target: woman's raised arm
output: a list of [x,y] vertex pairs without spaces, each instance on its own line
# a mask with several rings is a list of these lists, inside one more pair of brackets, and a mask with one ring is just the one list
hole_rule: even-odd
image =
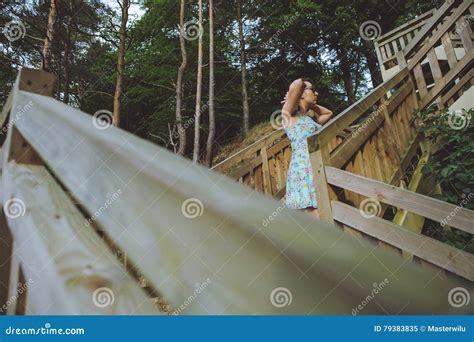
[[282,113],[283,125],[284,127],[291,126],[291,114],[297,109],[299,101],[301,97],[304,90],[304,83],[302,79],[297,79],[290,84],[286,99],[282,109]]

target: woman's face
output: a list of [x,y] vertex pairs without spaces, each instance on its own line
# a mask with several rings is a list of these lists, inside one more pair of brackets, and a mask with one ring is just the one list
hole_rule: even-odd
[[313,85],[309,82],[305,81],[305,89],[302,95],[302,99],[308,103],[312,103],[316,104],[317,102],[318,92],[314,89]]

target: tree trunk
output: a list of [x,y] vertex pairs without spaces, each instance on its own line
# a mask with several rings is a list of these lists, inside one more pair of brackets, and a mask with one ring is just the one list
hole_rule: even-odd
[[177,80],[176,85],[176,118],[177,126],[179,137],[179,145],[177,153],[184,156],[186,145],[186,133],[182,123],[182,108],[183,86],[182,81],[187,64],[187,56],[185,46],[185,37],[184,39],[185,31],[184,25],[185,1],[181,0],[180,3],[180,45],[182,60],[181,64],[178,70]]
[[43,47],[42,69],[46,71],[51,71],[51,67],[52,45],[54,39],[55,31],[55,27],[54,27],[57,17],[57,7],[56,0],[50,0],[47,29]]
[[249,130],[249,107],[247,89],[246,68],[246,64],[245,43],[243,31],[243,25],[241,13],[241,0],[236,0],[237,13],[237,17],[239,30],[240,52],[241,74],[242,97],[243,115],[243,129],[244,135],[247,135]]
[[193,159],[194,164],[199,161],[200,143],[200,122],[201,100],[202,78],[202,61],[203,57],[202,36],[202,0],[198,0],[199,22],[198,54],[197,79],[196,99],[195,114],[195,129],[194,140]]
[[382,79],[378,64],[377,58],[374,52],[374,48],[373,44],[369,41],[362,39],[363,44],[362,51],[366,59],[369,70],[371,77],[373,88],[377,87],[378,85],[382,83]]
[[63,101],[65,104],[69,104],[70,81],[70,72],[69,63],[71,46],[72,18],[73,13],[72,8],[72,4],[71,0],[69,0],[70,10],[69,17],[67,23],[67,35],[65,43],[64,54],[64,94]]
[[214,35],[214,23],[213,4],[213,0],[208,0],[209,10],[209,130],[207,143],[206,148],[206,164],[209,169],[212,165],[213,149],[213,145],[215,133],[215,123],[214,100]]
[[340,54],[339,58],[340,62],[340,68],[342,73],[342,77],[346,94],[348,99],[348,106],[355,102],[355,96],[354,87],[352,81],[352,76],[350,64],[347,53],[349,52],[344,48],[339,49]]
[[126,27],[128,20],[128,12],[130,4],[128,0],[122,0],[122,3],[118,2],[121,8],[121,22],[119,34],[118,60],[117,63],[117,73],[115,93],[114,97],[113,120],[113,124],[118,127],[120,126],[121,106],[121,99],[123,91],[123,86],[125,63],[125,49],[126,31]]

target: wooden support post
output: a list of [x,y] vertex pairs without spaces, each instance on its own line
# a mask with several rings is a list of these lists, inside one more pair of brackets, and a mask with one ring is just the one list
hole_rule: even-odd
[[428,93],[427,87],[422,69],[421,64],[417,64],[413,69],[414,76],[418,87],[420,98],[421,99],[425,98],[425,97]]
[[262,171],[263,181],[264,193],[267,194],[271,195],[272,193],[270,175],[269,171],[269,167],[267,151],[266,147],[265,146],[261,149],[262,165]]
[[399,51],[398,50],[396,57],[397,55],[397,59],[400,70],[404,68],[407,64],[406,59],[403,53],[403,50]]
[[462,17],[461,18],[461,19],[456,22],[456,32],[458,32],[460,38],[464,48],[467,53],[473,46],[473,41],[472,43],[470,24],[468,20]]
[[12,268],[11,261],[13,249],[12,247],[13,241],[10,231],[9,231],[7,223],[3,210],[0,207],[0,315],[6,315],[6,310],[2,307],[8,302],[9,298],[9,293],[10,273]]
[[433,47],[429,52],[427,56],[429,61],[429,63],[433,77],[435,82],[438,82],[442,77],[442,73],[440,67],[435,50]]
[[329,155],[329,149],[328,145],[320,145],[319,135],[318,137],[316,137],[318,144],[317,148],[314,152],[310,154],[310,158],[313,172],[313,176],[316,190],[317,202],[319,211],[320,219],[330,223],[334,223],[331,206],[331,199],[335,194],[330,195],[329,185],[327,183],[324,166],[328,165]]

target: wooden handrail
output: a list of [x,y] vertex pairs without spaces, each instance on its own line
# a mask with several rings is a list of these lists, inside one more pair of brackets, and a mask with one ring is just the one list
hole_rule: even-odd
[[[451,27],[472,4],[472,0],[464,0],[454,11],[442,24],[437,30],[433,31],[433,30],[442,20],[446,19],[443,15],[440,17],[438,12],[431,18],[430,22],[425,25],[423,29],[412,42],[413,46],[410,44],[404,51],[405,59],[409,60],[408,65],[408,69],[410,70],[422,60],[433,46],[441,39],[444,34],[448,32]],[[444,9],[444,13],[453,8],[453,6],[456,1],[448,1],[443,5]],[[410,55],[418,45],[418,44],[422,39],[429,40],[419,48],[411,58]]]
[[403,52],[407,60],[410,56],[429,35],[432,34],[437,25],[444,19],[449,11],[458,4],[459,4],[459,0],[447,0],[428,20],[421,30],[416,36],[405,48]]
[[283,129],[272,131],[272,132],[248,146],[229,157],[217,164],[212,167],[213,170],[224,173],[231,167],[259,150],[264,146],[266,146],[276,140],[286,135]]
[[426,12],[407,22],[384,34],[377,38],[375,42],[380,45],[384,45],[387,44],[393,40],[399,38],[404,34],[400,34],[401,31],[405,31],[407,28],[418,27],[418,23],[426,22],[421,25],[423,25],[427,22],[425,21],[435,13],[434,9]]
[[[365,177],[332,167],[326,166],[326,172],[328,183],[366,196],[375,198],[381,202],[403,209],[410,211],[438,222],[443,222],[449,219],[449,226],[474,234],[474,211],[447,203],[424,195],[407,190]],[[448,214],[456,213],[452,216]]]
[[341,113],[332,119],[318,131],[321,140],[321,144],[326,144],[337,134],[341,132],[356,120],[381,99],[382,99],[384,95],[408,76],[408,69],[404,68],[390,79],[379,85],[369,93],[350,106]]
[[405,228],[376,216],[372,217],[365,217],[361,215],[360,210],[342,202],[332,201],[331,203],[335,220],[336,220],[357,230],[409,253],[471,281],[474,281],[474,255],[448,245],[436,240],[420,234],[415,233]]

